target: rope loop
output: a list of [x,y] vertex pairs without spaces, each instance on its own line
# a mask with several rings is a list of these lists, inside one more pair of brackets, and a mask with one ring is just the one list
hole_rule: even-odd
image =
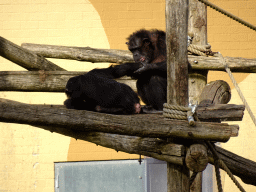
[[195,126],[195,121],[194,121],[192,109],[189,107],[180,106],[176,105],[172,105],[165,103],[163,105],[163,116],[167,118],[173,119],[184,120],[188,120],[190,126]]

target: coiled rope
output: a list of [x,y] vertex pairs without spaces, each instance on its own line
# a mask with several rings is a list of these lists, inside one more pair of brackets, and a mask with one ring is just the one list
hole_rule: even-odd
[[240,23],[249,28],[255,31],[256,31],[256,26],[255,26],[244,20],[228,12],[212,3],[206,0],[197,0],[199,1],[221,13]]
[[190,44],[187,49],[192,53],[200,56],[205,56],[209,55],[210,52],[211,54],[211,45],[196,45]]
[[167,118],[173,119],[184,120],[188,120],[190,126],[195,126],[195,121],[194,121],[192,109],[189,107],[180,106],[176,105],[172,105],[165,103],[163,105],[163,116]]

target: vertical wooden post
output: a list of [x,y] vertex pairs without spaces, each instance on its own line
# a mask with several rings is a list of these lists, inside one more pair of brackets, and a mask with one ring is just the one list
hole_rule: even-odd
[[[206,45],[207,43],[207,6],[197,0],[189,0],[189,13],[188,28],[188,32],[189,34],[193,34],[193,44],[198,45]],[[201,93],[207,82],[207,75],[208,71],[194,71],[194,69],[190,75],[189,73],[189,102],[193,104],[197,102],[199,103],[199,97]],[[201,192],[202,190],[202,173],[198,173],[196,178],[193,183],[190,189],[190,192]]]
[[[168,77],[167,92],[167,103],[175,105],[188,106],[188,70],[187,47],[187,41],[188,19],[188,0],[166,0],[166,32],[167,54],[167,73]],[[173,164],[167,163],[167,186],[168,192],[189,192],[189,169],[185,166],[178,166]]]

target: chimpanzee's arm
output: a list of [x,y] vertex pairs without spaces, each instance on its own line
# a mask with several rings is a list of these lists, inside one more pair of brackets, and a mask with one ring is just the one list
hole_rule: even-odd
[[122,77],[126,75],[129,76],[134,76],[134,72],[142,67],[142,64],[138,63],[124,63],[126,64],[117,65],[113,66],[113,65],[107,68],[95,69],[91,70],[93,71],[88,72],[88,74],[96,74],[98,76],[104,77],[109,79],[113,79]]
[[166,73],[167,73],[167,66],[166,61],[162,61],[164,62],[154,63],[142,64],[144,65],[133,73],[138,74],[140,74],[147,71],[153,71],[157,73],[157,72]]

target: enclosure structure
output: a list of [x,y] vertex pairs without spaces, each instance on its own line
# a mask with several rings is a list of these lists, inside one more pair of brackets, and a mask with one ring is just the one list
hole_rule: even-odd
[[[31,73],[31,75],[38,75],[41,83],[46,81],[49,73],[45,72],[42,71],[38,73]],[[35,114],[35,120],[30,124],[36,125],[38,124],[42,125],[43,124],[38,115],[38,113]],[[192,131],[196,131],[192,133],[195,137],[200,137],[202,136],[198,133],[196,132],[199,132],[205,127],[203,126],[208,126],[205,124],[203,125],[201,130],[194,130]],[[37,109],[38,111],[39,108],[30,108],[28,106],[24,106],[24,109],[22,106],[21,109],[23,112],[25,107],[26,108],[29,110],[32,110],[33,114]],[[128,130],[127,132],[134,134],[139,135],[139,131],[135,130]],[[103,124],[103,122],[108,124],[107,116],[98,124]],[[26,123],[26,120],[22,119],[18,120],[16,118],[15,122]],[[159,137],[163,134],[167,135],[169,134],[165,132],[161,132],[163,131],[159,129]],[[138,118],[138,122],[144,121],[146,120],[146,116],[143,117],[139,119]],[[86,113],[86,112],[80,115],[87,115],[89,118],[90,113]],[[223,141],[229,137],[230,135],[229,136],[225,136],[223,137]],[[105,115],[98,115],[99,119],[103,117]],[[6,108],[3,107],[5,114],[7,114]],[[154,126],[157,126],[161,124],[162,123],[157,124],[157,121],[155,121],[156,125]],[[64,111],[59,110],[60,113],[59,114],[63,115],[62,112]],[[125,122],[131,122],[131,120],[129,121],[130,117]],[[18,108],[13,108],[11,108],[16,110],[14,111],[18,111]],[[211,138],[211,139],[215,140],[217,136],[213,137],[215,138]],[[44,111],[40,108],[40,113]],[[143,127],[143,126],[139,124],[138,127]],[[51,131],[57,131],[52,128]],[[147,123],[144,127],[146,128],[149,124],[147,126]],[[2,75],[8,75],[8,73],[4,74]],[[47,114],[48,113],[50,112],[46,110]],[[39,122],[35,121],[39,119]],[[234,125],[234,130],[236,130],[236,129]],[[74,135],[75,136],[77,132],[75,132]],[[69,136],[72,133],[68,133]],[[5,106],[10,106],[8,105],[2,105]],[[24,74],[27,75],[28,75],[28,73]],[[16,75],[18,74],[14,74],[12,75]],[[165,124],[163,127],[163,129],[165,125],[166,126]],[[47,115],[46,118],[48,118]],[[73,119],[72,116],[71,119]],[[56,112],[55,110],[54,113]],[[151,118],[153,117],[148,117]],[[118,122],[118,117],[117,120]],[[149,135],[150,137],[150,132]],[[16,77],[18,77],[17,75]],[[10,85],[9,87],[11,87]],[[3,118],[5,118],[4,116]],[[46,124],[48,124],[47,122]],[[63,131],[62,133],[64,133]],[[191,136],[190,134],[189,136]],[[24,83],[23,84],[24,86]],[[123,119],[122,120],[123,122]]]

